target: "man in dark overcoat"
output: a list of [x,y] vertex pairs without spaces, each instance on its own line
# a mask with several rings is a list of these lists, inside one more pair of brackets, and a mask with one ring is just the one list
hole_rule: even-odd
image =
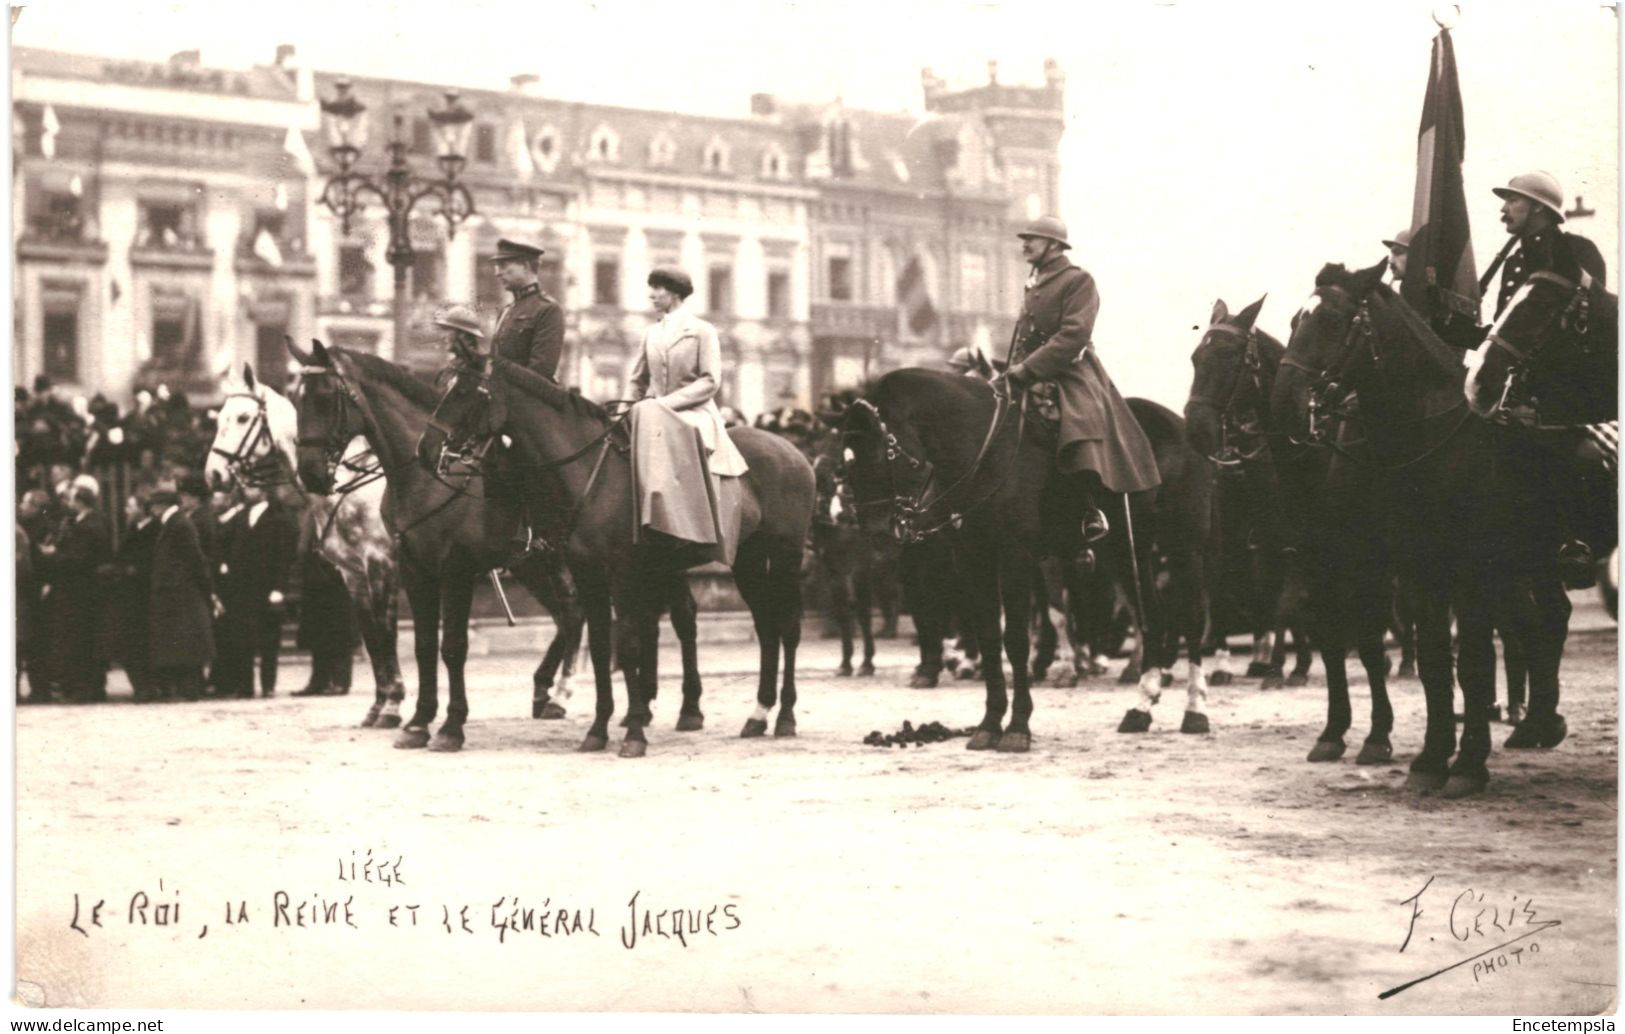
[[539,260],[545,251],[538,247],[504,239],[499,241],[493,261],[495,274],[514,299],[500,313],[492,339],[492,353],[554,380],[563,348],[564,314],[558,302],[541,291],[538,276]]
[[159,527],[141,497],[131,495],[126,506],[126,528],[112,562],[107,569],[106,585],[108,637],[112,659],[124,668],[138,703],[149,702],[156,698],[157,688],[151,665],[150,610],[153,570]]
[[154,551],[149,614],[151,657],[155,690],[160,697],[196,701],[201,694],[204,670],[214,656],[211,604],[212,588],[208,567],[195,529],[178,505],[178,495],[172,486],[161,486],[148,496],[148,512],[155,517],[159,527]]
[[309,684],[291,695],[298,696],[343,695],[351,687],[354,651],[360,640],[352,598],[341,574],[322,554],[319,544],[327,509],[314,505],[306,509],[300,519],[300,557],[298,646],[310,652],[312,670]]
[[1086,542],[1102,538],[1110,528],[1094,497],[1098,486],[1111,493],[1134,493],[1158,487],[1161,480],[1151,446],[1127,404],[1118,393],[1092,347],[1092,333],[1100,302],[1092,275],[1071,263],[1065,253],[1071,247],[1063,221],[1046,215],[1030,223],[1019,235],[1023,257],[1030,265],[1023,308],[1016,325],[1004,380],[1028,393],[1041,414],[1058,418],[1057,462],[1060,473],[1083,475],[1077,479],[1086,497],[1083,534]]
[[258,486],[243,486],[245,508],[232,535],[225,587],[221,599],[224,609],[222,636],[228,647],[215,671],[220,694],[252,697],[255,658],[259,660],[261,694],[266,697],[274,696],[284,605],[297,549],[298,530],[293,517]]
[[111,531],[106,517],[99,511],[97,494],[85,486],[76,486],[68,494],[72,513],[65,519],[54,543],[43,545],[39,551],[46,559],[50,589],[46,602],[52,645],[53,669],[57,673],[61,691],[70,701],[87,702],[106,699],[106,662],[99,638],[102,603],[99,569],[111,559]]

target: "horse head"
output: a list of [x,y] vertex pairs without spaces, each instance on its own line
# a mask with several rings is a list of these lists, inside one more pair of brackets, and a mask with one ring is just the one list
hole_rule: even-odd
[[323,495],[333,491],[335,468],[351,439],[367,431],[365,415],[342,369],[342,352],[328,349],[319,341],[313,341],[312,352],[302,352],[289,338],[285,340],[289,350],[301,364],[299,400],[297,408],[296,469],[307,489]]
[[1255,423],[1264,400],[1256,396],[1260,361],[1254,324],[1266,298],[1262,297],[1233,316],[1222,299],[1216,302],[1207,328],[1192,355],[1193,381],[1184,411],[1190,443],[1204,455],[1223,461],[1219,454],[1226,451],[1228,433],[1250,417]]
[[1555,273],[1538,272],[1519,288],[1488,333],[1484,343],[1467,357],[1466,398],[1473,411],[1482,416],[1537,401],[1543,419],[1563,423],[1586,423],[1616,418],[1618,409],[1617,376],[1617,298],[1594,283],[1577,284]]
[[492,358],[479,353],[461,353],[440,376],[446,386],[417,444],[416,451],[419,462],[438,476],[444,475],[453,464],[475,464],[491,440],[499,434],[507,419],[507,403],[500,379],[492,376]]
[[1314,292],[1292,320],[1292,333],[1271,393],[1270,408],[1273,427],[1301,439],[1321,440],[1327,433],[1324,422],[1329,412],[1345,400],[1351,389],[1350,379],[1365,353],[1373,330],[1368,297],[1379,285],[1384,265],[1351,272],[1339,264],[1327,264],[1316,277]]
[[251,365],[244,363],[240,379],[233,370],[223,385],[223,400],[217,416],[216,433],[205,464],[205,472],[213,489],[223,488],[234,481],[264,486],[286,480],[296,468],[297,412],[287,398],[256,379]]

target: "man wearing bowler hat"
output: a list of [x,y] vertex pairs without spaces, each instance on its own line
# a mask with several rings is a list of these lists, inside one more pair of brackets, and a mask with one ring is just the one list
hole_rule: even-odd
[[539,259],[544,252],[541,248],[503,238],[498,243],[493,262],[496,276],[513,297],[513,301],[501,311],[493,336],[491,352],[551,379],[555,379],[563,347],[564,317],[559,303],[541,291],[538,278]]

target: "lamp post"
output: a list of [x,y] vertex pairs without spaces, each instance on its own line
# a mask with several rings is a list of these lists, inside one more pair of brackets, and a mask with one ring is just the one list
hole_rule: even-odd
[[335,84],[336,96],[320,101],[330,154],[338,169],[325,185],[320,201],[340,220],[342,234],[349,235],[352,220],[363,210],[369,194],[386,208],[389,240],[386,258],[394,269],[394,340],[398,360],[406,342],[408,320],[407,275],[416,260],[410,237],[410,215],[419,201],[435,199],[452,238],[460,224],[475,212],[472,196],[458,178],[466,163],[474,115],[460,103],[457,90],[445,91],[445,107],[427,112],[434,127],[441,177],[419,178],[408,166],[403,116],[397,110],[393,117],[393,130],[387,146],[390,162],[380,179],[355,170],[367,137],[366,106],[354,95],[351,80],[342,77]]

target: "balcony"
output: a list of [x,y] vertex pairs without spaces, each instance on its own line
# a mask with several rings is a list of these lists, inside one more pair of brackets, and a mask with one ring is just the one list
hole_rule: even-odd
[[811,306],[810,321],[812,334],[816,337],[854,337],[892,339],[897,338],[899,317],[896,307],[838,304],[815,304]]
[[256,247],[256,237],[245,236],[238,241],[235,258],[236,271],[242,275],[313,277],[316,272],[315,258],[306,252],[303,241],[292,237],[271,239],[272,248]]
[[83,223],[76,217],[47,216],[30,220],[18,243],[18,258],[30,260],[103,264],[108,256],[108,247],[105,242],[93,238]]
[[130,252],[131,264],[166,268],[207,270],[213,267],[214,250],[206,246],[200,236],[192,233],[180,233],[168,228],[158,231],[144,227],[138,234]]

